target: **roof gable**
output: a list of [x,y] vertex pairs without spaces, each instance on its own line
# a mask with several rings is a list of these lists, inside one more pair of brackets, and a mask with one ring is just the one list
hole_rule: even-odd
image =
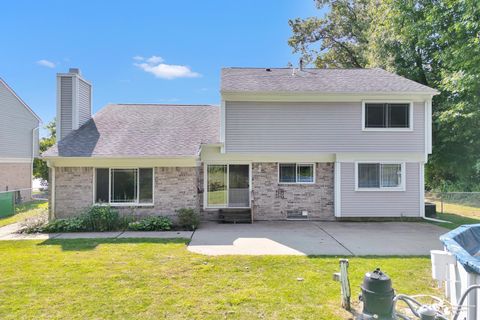
[[42,121],[38,115],[23,101],[9,85],[1,78],[0,79],[0,85],[3,85],[20,103],[22,105],[39,121],[37,122],[42,122]]

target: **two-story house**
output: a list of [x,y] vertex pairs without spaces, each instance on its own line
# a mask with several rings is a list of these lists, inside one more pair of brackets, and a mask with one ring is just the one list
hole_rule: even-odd
[[[320,219],[367,217],[422,217],[424,213],[424,166],[431,151],[431,102],[436,90],[380,69],[224,68],[221,77],[221,106],[192,105],[124,104],[108,105],[91,118],[87,112],[91,107],[80,107],[81,99],[64,104],[65,96],[71,96],[71,88],[62,86],[63,77],[82,78],[76,73],[59,75],[57,118],[62,125],[59,135],[63,139],[43,155],[51,168],[53,186],[51,207],[55,217],[71,216],[94,204],[110,204],[125,214],[144,215],[156,214],[174,215],[177,208],[190,207],[200,211],[204,219],[215,220],[226,211],[249,213],[253,220]],[[84,110],[83,125],[73,118]]]
[[13,90],[4,80],[0,78],[0,192],[5,191],[16,191],[25,201],[31,198],[33,159],[38,156],[38,131],[41,120],[32,110]]

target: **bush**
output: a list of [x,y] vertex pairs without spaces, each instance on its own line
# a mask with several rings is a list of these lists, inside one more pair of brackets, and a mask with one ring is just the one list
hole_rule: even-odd
[[73,218],[63,219],[59,219],[52,221],[48,223],[44,226],[39,228],[39,232],[53,233],[62,232],[77,232],[88,231],[85,227],[83,219],[80,217],[75,217]]
[[193,209],[189,208],[184,208],[177,210],[178,220],[179,227],[183,229],[190,230],[194,230],[198,227],[200,220],[199,216]]
[[24,221],[21,224],[20,234],[21,233],[33,233],[40,232],[40,231],[48,222],[48,213],[44,213],[46,214],[42,214],[28,218]]
[[165,217],[153,216],[154,217],[149,217],[142,219],[138,221],[130,222],[128,225],[128,230],[135,231],[165,231],[170,230],[172,226],[172,222],[169,218]]
[[33,226],[28,228],[24,231],[30,233],[37,232],[55,233],[60,232],[76,232],[113,231],[125,229],[129,221],[125,218],[121,218],[117,211],[107,206],[93,206],[80,216],[63,219],[57,219],[42,225]]
[[115,210],[108,206],[92,206],[89,210],[80,217],[83,221],[84,226],[87,231],[111,231],[116,230],[123,229],[127,226],[123,223],[124,219],[121,219],[117,210]]

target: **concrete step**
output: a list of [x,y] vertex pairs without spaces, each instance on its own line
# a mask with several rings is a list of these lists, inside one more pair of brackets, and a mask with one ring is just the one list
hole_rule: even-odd
[[222,209],[220,210],[219,211],[219,221],[225,223],[251,223],[251,210],[249,209]]

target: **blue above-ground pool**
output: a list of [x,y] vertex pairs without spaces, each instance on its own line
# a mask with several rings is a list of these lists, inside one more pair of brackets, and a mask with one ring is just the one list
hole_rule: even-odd
[[446,250],[455,256],[458,262],[469,272],[477,274],[480,274],[480,224],[475,224],[471,225],[463,225],[441,236],[440,240],[443,244]]
[[[463,225],[441,236],[440,239],[444,246],[444,251],[432,250],[432,276],[438,280],[438,274],[445,285],[445,294],[453,306],[457,305],[462,295],[470,286],[480,284],[480,224],[474,224],[470,225]],[[476,320],[480,320],[480,292],[477,290],[473,290],[468,295],[458,319]]]

